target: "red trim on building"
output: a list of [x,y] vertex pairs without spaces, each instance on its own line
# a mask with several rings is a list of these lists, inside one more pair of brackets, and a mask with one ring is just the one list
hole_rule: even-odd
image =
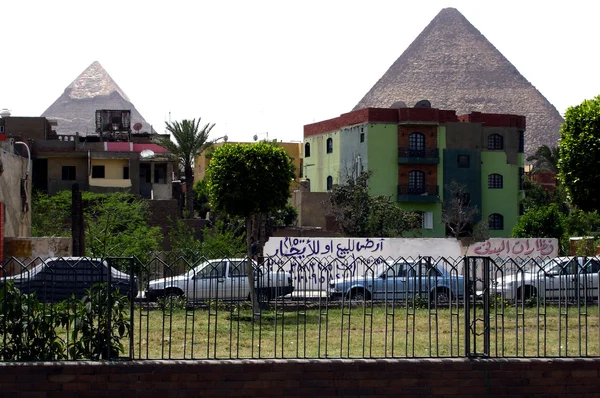
[[364,108],[359,110],[343,114],[336,118],[326,120],[304,126],[304,137],[326,133],[338,130],[344,127],[364,123],[396,123],[409,124],[413,122],[416,124],[442,124],[450,122],[462,122],[481,123],[486,126],[501,127],[514,127],[525,130],[525,116],[509,114],[493,114],[489,113],[473,112],[469,114],[457,116],[455,110],[442,110],[434,108],[401,108],[397,109],[387,108]]
[[510,114],[497,114],[476,112],[472,112],[468,114],[458,116],[458,120],[462,122],[481,123],[486,126],[495,127],[514,127],[525,130],[526,126],[526,118],[525,116]]

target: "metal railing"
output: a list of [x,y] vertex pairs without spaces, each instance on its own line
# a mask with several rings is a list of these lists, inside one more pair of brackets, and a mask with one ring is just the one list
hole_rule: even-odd
[[[28,260],[8,259],[3,263],[0,296],[1,361],[108,359],[204,359],[281,358],[543,357],[600,357],[600,307],[598,303],[598,278],[600,259],[595,257],[494,259],[490,257],[435,258],[431,257],[402,258],[358,257],[343,261],[338,258],[326,260],[265,257],[257,265],[243,258],[188,258],[181,256],[156,256],[144,263],[135,258]],[[254,283],[259,305],[254,309],[249,301],[248,267],[251,263],[255,274]],[[103,283],[98,290],[87,290],[97,283]],[[88,325],[92,332],[80,325]]]
[[398,147],[398,157],[401,158],[439,158],[439,148],[417,149],[412,149],[408,147]]
[[435,196],[439,195],[439,189],[438,185],[418,185],[400,184],[397,188],[397,195],[431,195]]

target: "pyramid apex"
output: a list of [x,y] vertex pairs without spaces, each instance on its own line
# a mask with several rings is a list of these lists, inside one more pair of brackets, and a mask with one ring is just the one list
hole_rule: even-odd
[[99,96],[109,96],[115,92],[117,93],[127,101],[130,100],[98,61],[93,61],[66,89],[70,98],[76,99],[93,98]]

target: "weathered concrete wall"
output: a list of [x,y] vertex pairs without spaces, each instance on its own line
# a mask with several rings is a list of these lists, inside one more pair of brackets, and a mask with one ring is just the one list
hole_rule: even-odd
[[326,203],[328,203],[328,192],[309,192],[298,190],[293,192],[292,197],[292,203],[298,210],[297,226],[304,227],[318,227],[324,230],[327,228],[326,222],[327,208]]
[[[36,238],[29,237],[25,238],[5,238],[5,258],[15,257],[26,264],[40,260],[44,260],[51,257],[66,257],[72,255],[72,239],[64,237],[40,237]],[[4,269],[7,275],[12,275],[21,273],[23,269],[15,262],[9,262]]]
[[21,180],[26,177],[27,163],[27,159],[14,154],[14,148],[10,141],[0,142],[0,159],[4,170],[0,176],[0,202],[5,203],[4,237],[22,237],[31,235],[31,214],[30,210],[31,200],[31,176],[27,179],[25,188],[26,198],[24,203],[21,193]]

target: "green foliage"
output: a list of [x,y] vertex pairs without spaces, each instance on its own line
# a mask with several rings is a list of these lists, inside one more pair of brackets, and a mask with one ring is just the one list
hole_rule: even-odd
[[513,229],[511,237],[522,238],[534,237],[539,238],[555,238],[560,239],[563,235],[565,231],[562,220],[563,216],[557,204],[550,204],[552,205],[537,208],[529,211],[522,216],[518,218],[517,223]]
[[559,173],[560,182],[565,188],[573,204],[584,211],[600,210],[600,174],[595,167],[600,159],[600,95],[592,100],[585,100],[580,105],[568,108],[565,114],[565,121],[561,126]]
[[290,194],[289,187],[294,175],[294,167],[288,154],[280,147],[260,142],[249,145],[223,145],[214,150],[211,161],[207,169],[207,181],[211,208],[216,211],[221,211],[231,215],[246,217],[255,213],[267,213],[278,210],[286,206]]
[[541,145],[536,151],[534,155],[529,156],[526,160],[529,162],[533,162],[533,167],[532,172],[533,174],[544,171],[550,172],[558,174],[558,164],[560,157],[560,151],[558,147],[549,147],[546,145]]
[[72,340],[68,349],[72,359],[87,359],[98,360],[118,357],[120,353],[125,352],[121,339],[128,336],[130,332],[130,324],[126,310],[129,306],[129,301],[126,296],[122,295],[117,288],[108,289],[107,283],[93,285],[86,294],[77,304],[74,312],[71,316],[72,328],[71,336]]
[[272,223],[274,227],[279,228],[288,226],[292,225],[296,222],[298,215],[298,210],[292,205],[288,203],[285,207],[274,212],[270,218]]
[[329,196],[331,211],[339,225],[343,234],[347,236],[364,237],[393,237],[402,236],[405,232],[420,228],[422,219],[415,213],[405,211],[400,208],[388,196],[371,196],[368,187],[368,180],[372,172],[363,172],[356,178],[348,176],[346,184],[340,184],[334,187]]
[[194,197],[193,201],[194,205],[194,210],[200,218],[206,218],[207,211],[210,211],[210,206],[209,201],[207,184],[205,179],[199,181],[195,184],[193,189]]
[[21,293],[14,285],[13,281],[9,281],[0,289],[0,334],[4,339],[0,348],[0,361],[19,361],[54,360],[66,359],[65,343],[58,335],[56,331],[58,327],[65,327],[67,320],[64,314],[40,303],[35,294],[26,295]]
[[146,203],[130,194],[122,193],[115,193],[108,195],[99,196],[93,201],[89,202],[85,209],[86,227],[86,254],[96,257],[119,256],[137,256],[143,263],[150,253],[158,249],[162,238],[160,228],[147,226],[148,211]]
[[32,204],[32,236],[39,237],[48,236],[55,236],[66,237],[71,236],[71,191],[62,191],[53,196],[47,195],[38,191],[33,193]]
[[193,215],[193,166],[195,158],[213,145],[214,141],[210,141],[208,138],[210,132],[214,126],[209,123],[200,129],[201,118],[197,119],[187,120],[184,119],[181,123],[177,121],[172,123],[166,122],[166,130],[173,136],[174,140],[173,142],[169,136],[157,135],[153,137],[154,142],[163,147],[177,160],[184,171],[186,186],[186,215],[191,218]]
[[193,262],[199,258],[209,258],[232,257],[245,254],[244,235],[237,235],[234,231],[227,229],[223,220],[218,220],[215,226],[212,229],[207,227],[202,231],[203,239],[199,240],[194,237],[194,230],[181,220],[177,220],[171,230],[170,236],[172,249],[177,252],[188,261]]
[[166,295],[168,296],[158,297],[157,300],[157,305],[160,310],[164,312],[169,312],[176,310],[182,310],[186,309],[187,305],[187,300],[185,296],[181,295]]

